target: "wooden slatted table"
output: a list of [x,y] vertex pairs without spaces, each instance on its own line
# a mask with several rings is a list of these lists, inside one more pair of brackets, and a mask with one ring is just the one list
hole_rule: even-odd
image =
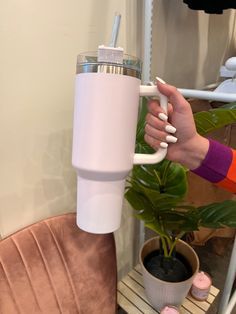
[[[138,265],[127,274],[118,284],[118,305],[129,314],[155,314],[159,312],[153,308],[147,299],[145,295],[141,271],[141,267],[142,266]],[[220,290],[213,286],[211,286],[210,293],[206,301],[198,301],[193,299],[189,294],[185,299],[180,309],[181,314],[203,314],[207,312]]]

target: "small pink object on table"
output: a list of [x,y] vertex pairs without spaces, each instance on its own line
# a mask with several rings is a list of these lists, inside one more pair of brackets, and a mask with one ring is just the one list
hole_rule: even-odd
[[160,314],[178,314],[180,313],[176,307],[172,306],[166,306],[161,310]]
[[208,296],[212,282],[212,281],[209,275],[206,273],[202,271],[195,276],[195,277],[190,291],[192,296],[196,299],[202,301],[206,300]]

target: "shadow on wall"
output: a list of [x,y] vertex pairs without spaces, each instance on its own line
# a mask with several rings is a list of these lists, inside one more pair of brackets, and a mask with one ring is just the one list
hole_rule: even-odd
[[4,237],[34,222],[45,218],[63,213],[75,211],[76,205],[76,174],[71,164],[71,149],[72,129],[64,129],[48,133],[39,132],[32,136],[32,140],[27,142],[28,149],[24,151],[24,164],[22,168],[23,174],[19,169],[19,176],[24,179],[15,193],[3,195],[0,200],[4,209],[0,213],[0,234]]
[[[96,50],[98,46],[102,44],[106,45],[109,43],[107,42],[100,42],[105,39],[104,38],[104,34],[107,34],[107,29],[111,29],[112,25],[108,25],[109,18],[108,17],[109,11],[109,7],[112,6],[111,1],[107,0],[103,0],[102,6],[100,2],[100,1],[93,2],[93,4],[90,9],[90,22],[88,34],[88,47],[94,47],[93,50]],[[108,8],[105,11],[104,8]]]
[[192,88],[203,86],[210,83],[215,82],[219,74],[220,67],[227,57],[232,55],[232,51],[234,51],[234,46],[233,41],[235,10],[225,10],[222,15],[210,15],[203,12],[189,9],[182,1],[176,0],[155,1],[154,11],[153,32],[153,76],[157,74],[164,78],[168,82],[179,87]]
[[196,81],[196,75],[198,68],[199,42],[199,33],[198,16],[197,12],[189,10],[181,1],[177,0],[166,1],[158,1],[154,7],[153,34],[153,62],[156,73],[164,78],[169,83],[179,86],[186,82],[185,87],[190,87],[195,85]]
[[[198,15],[194,12],[185,8],[181,2],[177,1],[176,5],[175,10],[171,10],[165,4],[165,11],[168,16],[169,25],[174,31],[168,33],[167,40],[165,64],[166,73],[165,74],[167,82],[172,82],[173,78],[173,69],[175,72],[174,79],[180,82],[184,79],[186,81],[187,87],[194,86],[196,83],[196,78],[195,74],[198,69],[199,41],[199,36],[198,31],[199,27],[198,22]],[[186,20],[188,22],[186,25]]]
[[42,173],[41,180],[35,185],[34,198],[34,209],[41,207],[39,206],[47,207],[47,211],[51,216],[75,210],[76,192],[76,174],[74,168],[72,168],[71,159],[72,146],[71,142],[72,130],[62,130],[50,134],[47,139],[47,146],[42,158]]
[[[209,34],[207,39],[208,45],[207,54],[204,62],[203,71],[203,76],[205,80],[206,84],[214,83],[211,78],[219,79],[219,72],[220,66],[224,64],[228,57],[236,56],[236,53],[233,39],[234,35],[234,26],[231,29],[230,25],[232,21],[231,19],[233,16],[233,26],[235,24],[236,10],[225,10],[223,14],[221,15],[214,14],[210,15],[209,20],[208,29],[205,31]],[[231,52],[234,51],[234,53]]]

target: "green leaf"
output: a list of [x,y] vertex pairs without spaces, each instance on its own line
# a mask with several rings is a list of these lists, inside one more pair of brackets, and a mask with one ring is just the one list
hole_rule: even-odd
[[234,103],[230,103],[222,106],[219,108],[232,109],[236,109],[236,102],[232,102]]
[[180,231],[185,231],[185,232],[189,231],[193,231],[198,229],[198,222],[199,218],[196,214],[196,208],[183,212],[174,209],[171,211],[166,212],[162,214],[163,223],[166,229]]
[[145,223],[145,227],[150,228],[148,229],[152,230],[157,233],[161,236],[165,236],[166,234],[161,228],[159,225],[158,221],[156,220],[152,221],[154,222]]
[[[218,109],[211,109],[213,110],[199,112],[194,114],[194,118],[197,130],[199,134],[204,135],[213,131],[217,129],[219,129],[225,126],[233,123],[236,122],[236,108],[234,109],[216,108]],[[231,105],[233,108],[235,107]]]
[[199,226],[207,227],[212,228],[220,228],[226,226],[232,227],[236,227],[236,201],[232,200],[227,200],[219,203],[215,203],[204,206],[199,207],[198,209],[199,221]]
[[[132,181],[134,181],[138,184],[148,189],[157,191],[160,193],[164,193],[182,198],[184,197],[187,191],[187,187],[186,172],[184,168],[180,165],[175,163],[171,163],[164,178],[163,179],[163,174],[166,168],[166,163],[169,163],[169,161],[165,160],[158,164],[152,165],[134,166],[132,174]],[[156,177],[158,176],[160,180]]]
[[143,211],[141,210],[145,209],[149,210],[148,209],[152,208],[152,203],[143,195],[134,190],[135,189],[129,188],[125,194],[125,197],[130,204],[134,209],[138,211]]

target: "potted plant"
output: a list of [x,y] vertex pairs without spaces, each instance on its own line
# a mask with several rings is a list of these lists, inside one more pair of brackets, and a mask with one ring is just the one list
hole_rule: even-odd
[[[194,275],[199,271],[199,263],[198,258],[192,247],[180,239],[187,233],[194,231],[202,226],[212,228],[221,228],[225,226],[236,227],[236,201],[229,200],[218,203],[208,204],[204,206],[196,207],[185,203],[185,198],[188,188],[186,175],[187,169],[179,164],[166,160],[160,163],[155,165],[145,165],[135,166],[129,179],[125,197],[131,205],[135,211],[135,216],[144,221],[146,227],[156,232],[158,236],[145,242],[140,252],[140,262],[143,272],[144,284],[147,296],[155,308],[159,310],[164,306],[169,304],[179,306],[187,294],[191,286]],[[236,121],[236,106],[234,104],[204,112],[195,113],[194,117],[198,132],[203,135]],[[146,107],[144,104],[141,110],[137,133],[136,146],[136,151],[142,153],[149,153],[153,150],[144,142],[144,130],[146,111]]]

